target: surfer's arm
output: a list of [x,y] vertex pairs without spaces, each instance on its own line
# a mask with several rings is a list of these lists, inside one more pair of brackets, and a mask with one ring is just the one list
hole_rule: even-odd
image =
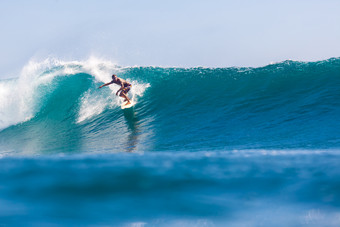
[[107,86],[113,83],[112,81],[110,82],[102,85],[98,88],[101,88],[105,86]]

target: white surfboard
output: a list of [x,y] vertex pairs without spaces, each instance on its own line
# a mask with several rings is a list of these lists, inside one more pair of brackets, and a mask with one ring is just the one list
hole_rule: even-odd
[[121,109],[131,108],[131,107],[135,105],[135,102],[131,101],[131,103],[126,105],[127,102],[125,102],[121,105]]

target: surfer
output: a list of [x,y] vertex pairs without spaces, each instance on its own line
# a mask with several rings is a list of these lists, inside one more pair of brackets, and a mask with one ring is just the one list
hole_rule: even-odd
[[120,92],[119,96],[123,98],[124,98],[124,102],[128,101],[127,102],[125,105],[131,104],[131,100],[128,98],[127,94],[131,88],[132,85],[123,79],[122,79],[118,77],[114,74],[112,76],[112,81],[108,83],[101,85],[99,88],[110,85],[114,83],[121,86],[121,87],[116,93],[117,96],[119,92]]

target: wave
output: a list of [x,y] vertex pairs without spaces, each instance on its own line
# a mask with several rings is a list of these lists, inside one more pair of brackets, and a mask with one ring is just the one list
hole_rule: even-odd
[[[279,149],[311,149],[338,148],[340,143],[339,126],[340,128],[340,58],[334,58],[317,62],[304,62],[286,61],[258,68],[172,68],[150,67],[120,67],[110,62],[92,58],[84,62],[76,61],[68,62],[50,59],[40,62],[28,62],[17,79],[0,80],[0,152],[31,154],[44,153],[93,152],[187,150]],[[113,85],[101,89],[97,89],[100,84],[110,81],[112,72],[134,84],[129,94],[137,104],[132,109],[120,110],[121,100],[114,94],[118,87]]]

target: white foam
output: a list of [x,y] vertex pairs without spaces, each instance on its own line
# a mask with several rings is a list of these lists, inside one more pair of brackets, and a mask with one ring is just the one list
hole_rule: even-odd
[[77,122],[78,123],[79,123],[94,116],[99,114],[102,113],[105,108],[107,104],[108,103],[104,101],[106,100],[100,99],[98,101],[97,97],[92,95],[88,92],[82,97],[81,102],[81,106],[79,112],[79,116]]
[[34,115],[35,107],[35,100],[34,100],[36,91],[39,84],[47,83],[52,79],[48,77],[44,78],[39,78],[39,74],[41,74],[43,68],[46,68],[46,62],[37,63],[30,61],[23,69],[20,74],[20,77],[18,78],[0,82],[0,107],[1,105],[0,114],[0,130],[12,125],[31,119]]
[[138,97],[141,97],[147,88],[151,86],[150,85],[149,83],[140,83],[137,81],[133,80],[129,80],[129,78],[126,79],[132,84],[131,90],[130,92],[132,96],[131,100],[136,103],[137,103],[138,99]]
[[16,80],[1,82],[0,85],[0,130],[9,126],[17,123],[22,121],[29,120],[32,116],[32,112],[30,108],[30,104],[33,99],[29,96],[30,91],[29,87],[25,89],[20,82]]

